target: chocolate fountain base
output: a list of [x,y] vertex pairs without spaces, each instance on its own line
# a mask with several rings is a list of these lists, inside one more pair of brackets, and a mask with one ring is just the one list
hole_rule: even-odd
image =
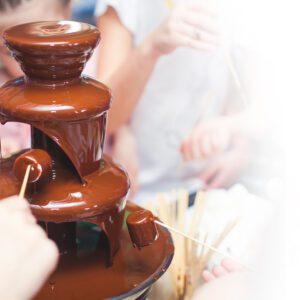
[[[68,253],[61,255],[60,261],[57,269],[38,294],[35,299],[51,300],[58,299],[69,300],[84,299],[88,300],[111,299],[146,299],[149,290],[153,283],[161,277],[169,266],[173,258],[174,250],[172,239],[169,232],[163,228],[158,228],[159,236],[157,240],[151,245],[140,250],[133,248],[127,229],[126,224],[123,225],[120,244],[120,248],[114,257],[113,266],[107,267],[106,263],[106,257],[107,253],[104,248],[99,247],[99,229],[88,224],[79,224],[78,231],[77,251]],[[129,202],[126,207],[125,220],[129,213],[140,209],[139,207]]]

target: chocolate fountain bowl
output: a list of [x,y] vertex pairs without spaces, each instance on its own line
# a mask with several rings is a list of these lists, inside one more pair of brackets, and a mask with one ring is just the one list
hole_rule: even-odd
[[0,199],[20,193],[23,170],[34,165],[39,169],[39,177],[28,183],[26,193],[32,212],[46,232],[49,238],[55,241],[60,251],[60,258],[57,268],[34,299],[52,300],[95,299],[146,299],[153,283],[163,275],[172,261],[174,250],[171,234],[165,229],[158,228],[158,238],[150,245],[141,249],[134,248],[125,223],[128,214],[142,209],[136,205],[127,201],[130,185],[128,174],[119,164],[103,153],[107,115],[111,102],[111,92],[104,84],[81,74],[85,64],[100,40],[100,34],[97,28],[88,24],[69,21],[25,23],[8,29],[4,33],[4,41],[26,75],[8,82],[0,88],[0,123],[15,122],[25,123],[31,125],[31,148],[4,158],[0,155]]
[[[73,200],[73,214],[78,209],[82,218],[85,222],[73,222],[71,208],[66,201],[69,197],[62,201],[37,201],[30,198],[31,190],[26,195],[30,202],[32,211],[40,221],[40,225],[45,229],[49,237],[55,241],[60,251],[60,260],[56,270],[47,281],[39,293],[34,299],[52,300],[61,299],[89,299],[93,300],[104,299],[145,299],[150,291],[152,284],[160,278],[168,268],[172,260],[174,253],[173,241],[169,232],[163,228],[158,227],[158,238],[149,246],[139,249],[133,247],[126,225],[126,218],[131,212],[140,211],[140,207],[133,203],[126,201],[127,191],[121,202],[124,207],[124,216],[119,239],[120,243],[116,252],[110,258],[109,244],[106,236],[93,220],[89,218],[90,210],[81,212],[81,207],[75,204],[83,202]],[[13,163],[20,153],[3,160],[1,166],[0,185],[4,183],[11,188],[0,191],[0,198],[15,194],[19,191],[20,185],[14,176],[12,170]],[[114,170],[114,175],[127,175],[122,168],[104,155],[101,164],[103,168],[103,176],[109,176],[109,182],[113,175],[110,169],[116,166],[120,169]],[[55,180],[48,183],[48,187],[56,184]],[[63,216],[67,218],[70,222],[62,222]],[[115,182],[120,189],[119,180],[110,182]],[[106,182],[105,177],[101,180]],[[67,177],[65,170],[63,174]],[[103,188],[109,186],[104,184]],[[113,189],[115,193],[119,190]],[[47,218],[47,211],[50,212]],[[64,182],[67,186],[70,184]],[[77,185],[82,188],[81,184]]]
[[[62,255],[58,268],[41,290],[36,299],[131,299],[146,299],[153,283],[159,279],[165,272],[168,268],[172,260],[174,251],[172,239],[168,231],[162,228],[158,228],[159,236],[157,240],[151,245],[140,250],[132,246],[125,222],[124,222],[121,235],[120,248],[114,257],[113,265],[107,267],[105,257],[105,252],[102,247],[97,247],[99,244],[99,231],[97,227],[91,227],[87,224],[83,223],[77,225],[77,230],[78,244],[76,253],[69,253]],[[129,202],[126,206],[125,215],[126,215],[141,208],[134,204]],[[100,233],[100,244],[102,243],[101,238],[103,238]]]

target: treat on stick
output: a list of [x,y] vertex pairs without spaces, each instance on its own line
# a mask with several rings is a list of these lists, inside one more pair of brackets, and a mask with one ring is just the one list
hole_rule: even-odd
[[34,149],[26,152],[21,155],[16,159],[14,163],[13,170],[15,175],[19,181],[23,181],[24,175],[25,177],[26,170],[29,165],[31,166],[28,180],[29,184],[46,178],[50,175],[52,167],[52,160],[50,156],[46,151],[39,149]]
[[126,221],[131,239],[134,247],[141,248],[147,246],[151,244],[156,240],[158,236],[158,232],[156,226],[154,217],[152,213],[148,210],[141,210],[134,212],[129,215]]
[[19,197],[24,198],[25,194],[28,181],[29,175],[30,175],[31,165],[28,165],[26,169],[23,181],[21,187],[19,194]]

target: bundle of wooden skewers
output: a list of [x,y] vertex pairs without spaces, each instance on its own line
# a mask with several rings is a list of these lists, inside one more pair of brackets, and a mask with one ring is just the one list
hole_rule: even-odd
[[[179,234],[172,234],[175,248],[175,254],[171,265],[168,271],[171,279],[171,290],[173,294],[168,299],[191,299],[194,292],[201,283],[201,275],[214,253],[225,254],[217,249],[223,241],[230,233],[237,223],[237,221],[230,222],[223,228],[219,234],[212,239],[209,235],[209,231],[200,233],[199,229],[205,208],[205,192],[199,191],[196,196],[194,204],[190,209],[193,217],[187,217],[187,213],[189,200],[189,196],[187,191],[182,190],[170,194],[158,194],[156,201],[146,205],[148,209],[152,210],[158,217],[163,222],[173,228],[195,239],[202,242],[201,244],[196,242]],[[226,254],[222,256],[230,257]]]

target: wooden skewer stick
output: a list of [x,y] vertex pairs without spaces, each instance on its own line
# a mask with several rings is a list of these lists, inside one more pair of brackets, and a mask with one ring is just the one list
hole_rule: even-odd
[[198,191],[195,198],[195,201],[193,209],[194,209],[193,214],[189,235],[195,237],[196,233],[197,235],[197,230],[201,221],[203,215],[204,209],[204,195],[205,195],[203,191]]
[[244,105],[247,108],[249,106],[249,102],[247,97],[242,86],[238,73],[236,69],[228,51],[225,51],[225,58],[226,64],[229,70],[237,88],[239,92]]
[[[178,250],[178,247],[176,251],[180,251],[179,260],[180,258],[180,282],[179,280],[180,294],[181,298],[180,299],[184,297],[186,290],[186,267],[187,263],[186,246],[186,240],[180,241]],[[178,193],[178,221],[177,228],[184,230],[186,223],[185,217],[186,219],[186,213],[188,206],[188,192],[185,190],[179,190]]]
[[174,1],[172,0],[165,0],[165,3],[168,9],[172,9],[174,6]]
[[31,168],[31,165],[28,165],[26,170],[22,184],[19,195],[20,197],[24,198],[25,193],[28,181]]
[[189,239],[215,252],[227,258],[229,258],[233,261],[237,263],[247,269],[253,271],[253,268],[252,268],[241,262],[235,259],[235,258],[228,254],[223,252],[212,246],[199,240],[176,229],[161,222],[157,220],[154,221],[154,222],[159,225],[166,228],[171,231],[172,231]]

